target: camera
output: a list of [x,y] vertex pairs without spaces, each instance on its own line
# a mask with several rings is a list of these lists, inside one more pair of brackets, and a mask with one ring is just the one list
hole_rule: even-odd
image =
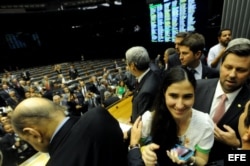
[[184,160],[185,161],[189,160],[190,157],[194,155],[194,151],[188,148],[187,148],[184,146],[178,144],[177,143],[173,149],[177,151],[178,155],[178,157],[180,160]]

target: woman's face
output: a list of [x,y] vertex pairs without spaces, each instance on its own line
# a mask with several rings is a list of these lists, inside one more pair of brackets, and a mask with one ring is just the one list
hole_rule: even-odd
[[124,86],[124,81],[120,81],[120,86]]
[[184,118],[188,115],[189,115],[191,109],[194,103],[194,89],[191,83],[187,80],[183,80],[183,81],[171,84],[167,89],[165,93],[165,99],[166,105],[170,112],[174,118],[175,119],[180,119]]

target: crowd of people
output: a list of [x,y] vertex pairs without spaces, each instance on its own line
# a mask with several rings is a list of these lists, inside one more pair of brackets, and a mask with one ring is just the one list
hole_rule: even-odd
[[[138,166],[193,165],[203,166],[224,165],[226,161],[225,156],[233,151],[250,150],[250,40],[243,38],[231,38],[231,29],[222,29],[218,36],[218,46],[211,48],[208,53],[204,52],[205,46],[205,39],[202,34],[195,32],[181,32],[176,35],[175,48],[167,48],[163,55],[158,56],[153,61],[146,48],[142,46],[133,46],[125,52],[126,71],[122,71],[116,64],[117,75],[112,75],[104,66],[102,78],[98,79],[95,75],[91,75],[88,82],[76,78],[77,70],[71,65],[69,71],[71,79],[78,80],[70,87],[60,82],[60,88],[53,87],[51,98],[43,95],[30,97],[13,104],[9,123],[19,138],[32,146],[35,150],[49,153],[50,157],[47,165],[99,166],[104,165],[114,166],[121,165]],[[117,120],[107,112],[107,107],[128,95],[132,95],[131,108],[131,117],[127,122],[132,127],[127,131],[122,131]],[[190,155],[180,155],[177,146],[186,148]],[[6,83],[2,85],[3,90],[8,89],[10,85]],[[51,90],[44,82],[42,89]],[[62,74],[57,66],[55,69],[58,74]],[[45,76],[44,81],[49,80]]]
[[[25,153],[20,153],[20,148],[14,148],[15,142],[17,135],[12,128],[7,132],[7,125],[9,128],[10,120],[10,115],[16,108],[18,104],[27,99],[32,98],[44,98],[49,100],[56,104],[65,107],[64,113],[66,117],[80,117],[87,112],[92,109],[100,106],[105,108],[127,96],[128,88],[124,82],[128,82],[125,75],[126,71],[122,70],[122,66],[118,66],[118,64],[115,60],[115,64],[103,67],[102,76],[98,77],[95,72],[86,80],[82,79],[75,66],[70,64],[68,71],[64,71],[58,63],[51,72],[55,72],[60,79],[53,80],[47,75],[43,76],[40,81],[32,81],[31,74],[27,72],[22,72],[19,76],[10,74],[11,72],[6,71],[5,76],[1,80],[1,85],[0,96],[1,102],[0,106],[1,110],[0,115],[1,119],[8,119],[8,123],[0,122],[0,149],[4,159],[3,164],[9,166],[19,164],[38,151],[32,148],[29,143]],[[63,80],[62,78],[68,79],[72,82],[70,84]],[[26,73],[26,76],[30,76],[24,78],[24,73]],[[113,68],[114,72],[110,72]]]
[[[250,144],[249,129],[249,107],[247,103],[250,98],[249,82],[250,74],[250,40],[243,38],[238,38],[230,40],[226,46],[221,56],[221,63],[217,75],[214,69],[208,67],[204,68],[201,59],[200,60],[204,47],[204,40],[201,34],[195,33],[189,33],[181,41],[178,37],[176,45],[177,53],[168,57],[176,60],[176,65],[168,65],[167,71],[163,72],[162,83],[153,104],[150,109],[143,113],[138,115],[134,124],[131,130],[130,138],[129,165],[209,165],[224,165],[228,153],[232,153],[232,150],[248,149],[245,144]],[[177,143],[188,148],[195,154],[187,160],[183,160],[178,157],[178,151],[174,148]],[[206,77],[203,77],[205,71],[208,72]],[[245,131],[240,133],[241,130]]]

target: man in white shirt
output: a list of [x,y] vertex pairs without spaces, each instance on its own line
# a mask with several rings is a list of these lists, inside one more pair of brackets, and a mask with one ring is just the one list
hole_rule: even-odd
[[218,34],[218,39],[219,43],[210,48],[208,54],[207,59],[207,63],[209,67],[216,68],[218,70],[219,70],[221,62],[221,59],[222,55],[226,48],[229,42],[231,41],[232,37],[231,30],[227,28],[225,29],[221,29]]

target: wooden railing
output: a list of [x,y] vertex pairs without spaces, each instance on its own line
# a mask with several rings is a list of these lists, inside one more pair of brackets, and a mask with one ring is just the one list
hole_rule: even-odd
[[132,96],[128,96],[130,97],[126,97],[122,99],[117,103],[114,104],[107,108],[111,115],[113,115],[119,122],[124,123],[128,123],[129,120],[131,115],[132,108],[132,104],[131,99],[132,101]]

